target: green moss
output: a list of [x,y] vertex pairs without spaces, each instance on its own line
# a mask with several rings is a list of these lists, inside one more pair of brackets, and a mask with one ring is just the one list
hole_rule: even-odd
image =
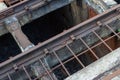
[[120,32],[120,29],[118,29],[118,32]]

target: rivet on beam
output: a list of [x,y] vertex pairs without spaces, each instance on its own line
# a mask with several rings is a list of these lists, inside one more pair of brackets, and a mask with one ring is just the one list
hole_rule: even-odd
[[99,21],[98,20],[96,24],[99,26],[102,26],[103,24]]
[[75,40],[76,39],[74,35],[72,35],[71,34],[70,39]]
[[48,49],[44,49],[44,53],[46,54],[49,53]]
[[15,65],[13,65],[14,70],[17,71],[18,71],[18,67],[15,63]]

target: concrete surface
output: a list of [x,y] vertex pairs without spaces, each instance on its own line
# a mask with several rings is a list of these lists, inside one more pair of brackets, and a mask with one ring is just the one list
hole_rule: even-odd
[[6,4],[5,3],[0,1],[0,11],[1,11],[7,8]]
[[117,65],[120,64],[120,57],[119,52],[120,54],[120,48],[119,48],[115,50],[102,58],[88,66],[80,71],[77,72],[71,76],[65,79],[66,80],[95,80],[93,79],[97,80],[95,78],[101,74],[106,73],[104,72],[108,71]]

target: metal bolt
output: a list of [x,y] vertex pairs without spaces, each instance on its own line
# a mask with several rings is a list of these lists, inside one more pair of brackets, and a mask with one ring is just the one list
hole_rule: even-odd
[[73,40],[75,40],[76,39],[74,35],[72,35],[69,37]]
[[18,69],[17,65],[15,65],[17,64],[13,65],[14,70],[17,71]]
[[99,20],[97,23],[98,26],[102,26],[102,24]]
[[30,7],[26,6],[24,7],[27,12],[29,9],[29,8]]
[[48,49],[44,49],[44,51],[46,54],[49,53]]

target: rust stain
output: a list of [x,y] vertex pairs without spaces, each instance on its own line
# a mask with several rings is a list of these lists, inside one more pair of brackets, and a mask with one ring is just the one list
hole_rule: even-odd
[[97,15],[97,14],[94,9],[93,9],[89,7],[88,6],[89,18],[91,18]]
[[113,72],[113,73],[108,75],[103,78],[103,80],[110,80],[115,77],[119,75],[120,75],[120,69],[117,70]]

